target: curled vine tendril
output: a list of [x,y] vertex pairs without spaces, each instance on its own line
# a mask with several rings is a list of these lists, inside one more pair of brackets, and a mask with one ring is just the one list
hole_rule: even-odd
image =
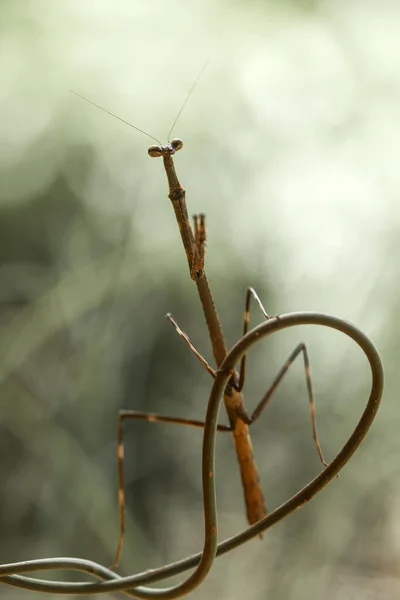
[[[371,340],[351,323],[334,316],[311,312],[297,312],[274,317],[251,330],[234,345],[217,371],[208,403],[202,453],[202,472],[205,538],[202,552],[158,568],[126,577],[122,577],[98,563],[77,558],[48,558],[0,565],[0,582],[21,588],[55,594],[94,594],[120,591],[132,597],[145,599],[154,598],[172,599],[185,595],[200,585],[207,575],[215,558],[238,547],[266,530],[307,502],[327,485],[338,473],[352,456],[366,435],[376,415],[383,392],[383,367],[378,353]],[[346,443],[328,467],[293,496],[253,526],[217,545],[217,511],[215,491],[215,441],[217,422],[224,389],[237,362],[260,340],[278,331],[299,325],[312,325],[328,327],[339,331],[354,340],[365,354],[371,369],[372,380],[370,393],[367,404],[356,427]],[[80,570],[94,576],[103,581],[75,583],[52,581],[20,575],[27,572],[52,569]],[[183,572],[192,568],[196,569],[186,580],[176,586],[163,588],[149,588],[144,586]]]

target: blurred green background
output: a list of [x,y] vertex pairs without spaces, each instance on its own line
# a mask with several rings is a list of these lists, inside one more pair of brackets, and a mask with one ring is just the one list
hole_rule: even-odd
[[[255,287],[270,315],[299,310],[329,312],[350,320],[371,336],[383,356],[387,389],[381,410],[367,440],[340,476],[314,500],[259,539],[219,559],[195,598],[242,599],[399,598],[400,584],[399,458],[399,344],[398,305],[400,106],[400,4],[394,1],[257,2],[100,0],[92,3],[2,0],[0,12],[0,192],[1,562],[53,556],[79,556],[111,564],[118,537],[116,442],[118,409],[127,408],[202,419],[212,381],[163,317],[169,310],[208,360],[213,361],[205,325],[170,203],[161,161],[148,159],[149,139],[70,94],[70,88],[163,140],[207,57],[211,60],[172,133],[185,141],[175,163],[187,196],[189,212],[206,212],[208,227],[207,271],[230,347],[241,335],[246,286]],[[129,573],[155,567],[201,549],[203,538],[200,469],[201,431],[172,425],[132,422],[126,428],[127,533],[120,572]],[[327,459],[332,459],[351,432],[365,403],[370,382],[365,362],[354,345],[334,332],[303,327],[271,338],[251,352],[245,399],[250,412],[296,343],[306,341],[311,360],[320,438]],[[300,360],[251,432],[268,506],[273,509],[320,471],[320,464],[312,440],[303,370]],[[220,434],[216,458],[221,539],[246,527],[240,480],[230,436]],[[8,600],[30,597],[30,593],[2,586],[0,596]],[[252,325],[262,321],[254,307]]]

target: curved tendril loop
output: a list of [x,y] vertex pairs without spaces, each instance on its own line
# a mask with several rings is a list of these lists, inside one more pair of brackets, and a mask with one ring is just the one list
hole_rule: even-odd
[[[102,566],[91,561],[67,558],[37,560],[0,566],[0,581],[15,586],[42,592],[65,594],[84,594],[105,593],[111,591],[123,591],[130,596],[140,598],[174,598],[184,595],[199,585],[207,574],[216,555],[220,556],[245,543],[281,520],[308,501],[333,479],[355,452],[367,433],[376,415],[383,392],[383,368],[378,352],[368,337],[350,323],[333,316],[311,312],[297,312],[272,318],[253,329],[240,339],[230,351],[221,365],[213,384],[207,409],[206,423],[204,431],[202,473],[205,526],[205,542],[203,552],[153,570],[126,577],[122,577]],[[217,514],[216,510],[214,456],[216,427],[224,389],[236,364],[256,342],[278,331],[298,325],[316,325],[336,329],[354,340],[365,354],[371,368],[372,380],[370,395],[365,409],[356,427],[346,443],[330,465],[296,494],[256,524],[216,546]],[[84,571],[104,580],[96,583],[76,583],[49,581],[22,576],[14,573],[61,568]],[[159,589],[139,587],[143,583],[149,584],[182,572],[193,567],[198,567],[187,580],[174,587]]]

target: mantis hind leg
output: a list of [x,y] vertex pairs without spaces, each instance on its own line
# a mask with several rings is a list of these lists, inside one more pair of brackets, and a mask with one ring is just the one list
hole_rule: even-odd
[[[274,380],[250,417],[250,424],[257,420],[285,375],[297,357],[301,354],[303,355],[304,366],[307,390],[309,401],[311,422],[314,442],[320,459],[323,465],[328,466],[324,459],[317,432],[314,397],[311,379],[309,358],[307,349],[305,343],[301,343],[295,348],[277,374]],[[246,294],[243,335],[247,333],[249,325],[250,311],[250,302],[253,297],[263,315],[267,320],[271,318],[267,313],[257,294],[253,288],[248,288]],[[241,360],[238,390],[242,391],[244,385],[246,370],[246,354]]]
[[251,415],[251,423],[255,422],[259,417],[285,375],[296,358],[301,354],[303,355],[306,383],[309,401],[312,430],[313,434],[313,438],[320,460],[324,466],[329,466],[324,459],[317,432],[315,406],[310,371],[309,359],[307,349],[305,343],[300,343],[293,351],[288,358],[277,374],[273,382]]
[[[120,530],[116,553],[113,563],[111,567],[113,569],[118,565],[121,555],[125,531],[125,505],[124,482],[124,421],[134,419],[146,420],[150,422],[158,422],[173,423],[182,425],[186,425],[203,428],[205,423],[199,420],[195,420],[166,416],[153,413],[148,413],[130,410],[121,410],[118,416],[118,444],[117,448],[118,464],[118,499],[120,519]],[[230,427],[222,425],[217,426],[218,431],[231,431]]]

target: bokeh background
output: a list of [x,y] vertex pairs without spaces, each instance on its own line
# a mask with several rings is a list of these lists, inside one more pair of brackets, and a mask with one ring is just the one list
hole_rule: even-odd
[[[367,439],[337,480],[307,505],[259,539],[219,559],[194,598],[272,598],[284,600],[398,598],[400,589],[399,353],[398,296],[400,145],[399,3],[394,1],[252,1],[233,3],[220,0],[79,2],[2,0],[0,12],[0,186],[1,562],[53,556],[79,556],[111,564],[118,536],[116,442],[118,409],[127,408],[202,419],[212,381],[163,317],[169,310],[204,355],[213,362],[206,329],[170,203],[161,161],[148,158],[149,139],[69,93],[73,89],[163,141],[206,59],[210,60],[173,132],[185,143],[175,162],[187,195],[189,213],[205,211],[208,222],[207,270],[230,347],[241,335],[246,286],[255,286],[270,315],[299,310],[330,312],[352,321],[373,338],[385,361],[386,389],[382,409]],[[132,422],[126,432],[127,534],[120,572],[131,573],[157,566],[201,549],[203,537],[200,471],[201,431],[172,425]],[[251,351],[245,398],[250,412],[295,344],[305,340],[310,352],[320,437],[327,460],[334,457],[352,430],[365,403],[370,382],[368,371],[354,344],[334,332],[309,327],[282,333]],[[312,441],[303,368],[299,360],[251,434],[269,508],[277,506],[319,472],[321,466]],[[246,526],[239,475],[230,436],[220,434],[216,459],[221,540]],[[1,586],[2,599],[29,598],[31,593]],[[254,307],[252,325],[262,320]]]

